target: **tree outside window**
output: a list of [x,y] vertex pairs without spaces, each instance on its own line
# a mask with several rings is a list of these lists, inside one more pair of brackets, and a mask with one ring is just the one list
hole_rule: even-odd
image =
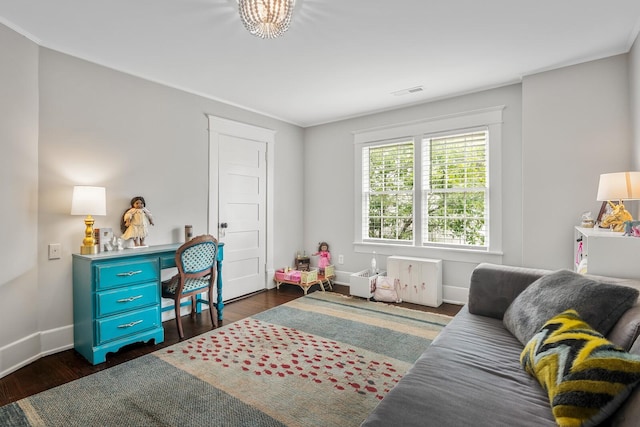
[[423,221],[423,243],[438,243],[460,245],[485,246],[486,241],[487,205],[487,132],[483,131],[423,139],[423,184],[425,205]]
[[[423,234],[419,238],[423,245],[434,244],[472,246],[487,246],[487,148],[488,132],[483,130],[435,137],[426,137],[367,146],[362,148],[363,182],[363,239],[405,242],[414,242],[414,218],[422,218],[421,229]],[[415,192],[415,164],[421,165],[421,184],[422,206],[416,207]]]
[[407,241],[413,241],[414,170],[414,144],[412,140],[402,142],[363,148],[363,165],[366,165],[366,171],[363,175],[363,193],[364,201],[363,212],[367,216],[363,224],[366,229],[363,237],[370,239],[377,239]]

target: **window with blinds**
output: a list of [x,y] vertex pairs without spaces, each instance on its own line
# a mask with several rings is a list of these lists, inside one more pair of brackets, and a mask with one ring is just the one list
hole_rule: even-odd
[[396,125],[373,128],[354,132],[354,161],[356,173],[354,181],[354,245],[357,250],[364,253],[376,250],[386,253],[394,253],[392,246],[400,246],[403,254],[456,260],[469,259],[493,262],[501,258],[503,233],[502,220],[502,172],[503,104],[495,107],[428,118]]
[[422,142],[422,181],[423,201],[422,218],[422,244],[436,243],[440,244],[485,247],[487,243],[488,169],[487,165],[488,135],[487,130],[477,131],[429,138],[425,137]]
[[412,139],[379,145],[365,146],[362,151],[362,172],[363,220],[363,239],[379,239],[395,241],[413,241],[414,195],[414,143]]
[[[487,246],[488,202],[488,131],[483,129],[463,133],[459,132],[436,136],[424,136],[362,146],[362,237],[364,241],[378,241],[432,245],[474,247],[483,248]],[[419,198],[413,190],[419,186]],[[417,163],[419,170],[414,170]],[[416,221],[421,221],[417,228]]]

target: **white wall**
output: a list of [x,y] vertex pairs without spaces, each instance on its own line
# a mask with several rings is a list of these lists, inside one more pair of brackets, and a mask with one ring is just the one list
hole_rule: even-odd
[[[629,69],[630,91],[630,109],[632,124],[633,148],[632,152],[633,166],[633,170],[640,170],[640,35],[635,41],[629,53]],[[635,212],[639,214],[639,210]]]
[[[41,288],[41,329],[69,325],[71,321],[71,253],[78,252],[84,227],[82,218],[69,216],[71,191],[74,184],[103,185],[107,187],[107,216],[96,220],[96,227],[111,227],[118,231],[121,215],[134,195],[143,195],[156,223],[145,242],[151,245],[182,241],[184,224],[192,224],[195,235],[207,232],[208,178],[208,124],[206,113],[277,130],[275,147],[277,162],[281,164],[302,151],[302,130],[294,126],[140,79],[43,48],[40,59],[40,247],[44,251],[49,242],[62,242],[63,257],[62,261],[47,261],[44,252],[40,264],[41,275],[54,282]],[[292,185],[291,174],[302,173],[298,161],[284,168],[276,166],[275,203],[285,203],[287,190],[302,191],[302,185]],[[276,229],[290,228],[302,230],[302,206],[293,206],[288,210],[278,211],[275,221]],[[283,263],[277,254],[295,251],[295,245],[283,245],[277,234],[275,238],[276,262]]]
[[[0,128],[2,161],[2,194],[8,227],[3,227],[2,270],[0,284],[0,314],[11,326],[0,330],[0,377],[41,355],[73,347],[71,253],[78,253],[84,234],[83,218],[69,216],[72,187],[78,184],[101,185],[107,187],[107,217],[97,217],[95,226],[119,229],[120,217],[134,195],[143,195],[156,221],[146,242],[152,245],[183,241],[184,224],[193,224],[195,234],[207,233],[208,172],[208,114],[219,116],[275,130],[274,204],[288,209],[277,209],[274,216],[274,229],[289,231],[272,235],[275,265],[291,264],[291,256],[301,244],[303,231],[303,205],[291,203],[290,195],[303,193],[302,168],[303,130],[296,126],[154,83],[37,46],[0,24],[0,53],[4,61],[0,71],[0,107],[5,114],[0,114]],[[62,259],[47,260],[48,243],[62,243]]]
[[579,225],[582,212],[590,211],[596,216],[601,204],[595,200],[600,173],[630,170],[632,163],[630,154],[632,149],[629,101],[628,55],[619,55],[613,57],[525,77],[522,84],[523,116],[522,150],[523,188],[523,265],[552,269],[572,268],[573,250],[573,226]]
[[[521,251],[522,207],[521,192],[521,137],[522,115],[521,86],[516,84],[500,88],[415,106],[309,128],[305,132],[305,248],[308,252],[317,250],[318,241],[327,241],[339,274],[337,280],[349,284],[349,274],[365,269],[370,265],[371,253],[357,253],[354,249],[354,172],[354,143],[353,132],[380,126],[390,125],[485,108],[504,105],[502,149],[503,193],[503,256],[469,257],[457,255],[445,260],[443,268],[444,300],[466,302],[469,275],[478,262],[483,261],[518,265],[522,264]],[[386,255],[378,256],[379,266],[386,267]],[[344,265],[337,264],[339,254],[344,254]],[[409,255],[396,248],[393,255]],[[420,256],[433,257],[426,248]]]
[[[38,292],[37,238],[38,234],[38,92],[37,84],[38,66],[38,46],[0,24],[0,56],[2,63],[0,67],[0,199],[2,203],[2,225],[0,229],[0,314],[2,321],[0,332],[0,377],[4,366],[11,366],[28,359],[39,352],[38,329],[38,307],[36,303]],[[7,344],[22,340],[23,344],[20,349],[6,348]]]
[[[355,253],[353,242],[353,131],[394,124],[503,104],[505,105],[503,144],[503,256],[500,263],[552,269],[572,268],[573,227],[579,224],[583,211],[593,211],[596,216],[601,204],[595,200],[599,173],[631,169],[632,142],[628,75],[630,70],[637,85],[638,60],[634,59],[636,66],[629,68],[628,54],[525,77],[521,85],[515,85],[407,108],[310,128],[305,130],[305,243],[307,251],[314,250],[318,241],[324,240],[330,243],[335,262],[339,254],[344,254],[345,264],[337,266],[339,280],[348,283],[350,273],[366,269],[372,254]],[[479,261],[470,255],[467,260],[452,256],[444,262],[444,299],[450,301],[466,301],[469,274]],[[429,257],[429,251],[425,249],[422,256]]]

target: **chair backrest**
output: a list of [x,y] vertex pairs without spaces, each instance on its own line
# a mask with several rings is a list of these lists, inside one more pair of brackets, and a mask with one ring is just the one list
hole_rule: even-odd
[[196,277],[205,276],[212,273],[216,263],[218,246],[217,241],[212,235],[203,235],[196,237],[180,246],[176,252],[175,261],[180,274],[185,276]]

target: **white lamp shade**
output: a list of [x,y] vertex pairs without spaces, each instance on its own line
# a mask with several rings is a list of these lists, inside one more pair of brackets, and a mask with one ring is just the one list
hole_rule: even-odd
[[104,187],[84,186],[74,186],[72,200],[71,215],[93,215],[102,216],[106,215],[106,190]]
[[622,200],[633,200],[640,199],[640,172],[619,172],[615,173],[601,174],[600,177],[597,196],[597,201]]

